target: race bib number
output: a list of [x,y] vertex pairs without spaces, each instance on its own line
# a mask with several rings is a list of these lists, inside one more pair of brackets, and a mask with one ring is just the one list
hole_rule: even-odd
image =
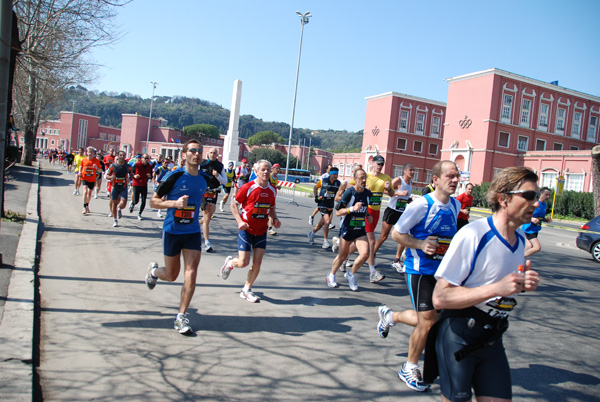
[[84,171],[83,175],[87,177],[93,177],[96,173],[96,169],[92,168],[85,168]]
[[437,242],[438,242],[438,246],[433,255],[427,255],[426,254],[427,258],[438,261],[441,261],[446,253],[451,242],[452,238],[446,237],[438,237]]
[[402,200],[398,199],[396,202],[396,210],[402,212],[405,210],[407,203],[407,201],[406,200]]
[[329,199],[331,199],[335,197],[336,193],[336,192],[331,191],[327,191],[324,195],[324,198]]
[[365,218],[363,217],[352,217],[349,223],[350,228],[353,230],[359,230],[365,227]]
[[381,192],[373,192],[372,198],[371,196],[369,199],[369,205],[374,206],[376,206],[381,205],[381,201],[383,196],[383,193]]
[[195,205],[189,205],[182,209],[176,209],[174,213],[174,222],[178,224],[189,224],[193,222],[195,217]]
[[491,300],[486,303],[486,307],[488,307],[486,313],[492,317],[505,318],[507,317],[517,304],[516,298],[508,297],[501,297]]
[[125,183],[125,178],[116,178],[115,177],[114,182],[116,185],[121,185]]
[[209,199],[213,199],[217,197],[217,194],[215,193],[207,192],[204,194],[204,198]]
[[254,219],[268,219],[268,217],[270,210],[270,203],[260,203],[258,202],[254,204],[252,211],[251,217]]

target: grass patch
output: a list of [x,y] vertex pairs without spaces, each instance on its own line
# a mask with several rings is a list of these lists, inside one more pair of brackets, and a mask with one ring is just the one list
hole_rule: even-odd
[[8,211],[5,211],[2,217],[3,222],[4,221],[8,221],[18,223],[22,223],[26,220],[26,215],[23,213],[18,213],[10,210],[6,210]]

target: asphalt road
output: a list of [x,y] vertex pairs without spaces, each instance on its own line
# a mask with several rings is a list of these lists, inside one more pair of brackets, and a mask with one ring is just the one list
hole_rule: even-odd
[[[247,271],[235,269],[226,282],[216,276],[225,257],[236,251],[236,226],[230,213],[218,213],[211,226],[214,253],[203,253],[195,293],[189,312],[196,334],[191,337],[180,336],[171,326],[178,306],[181,278],[173,284],[162,282],[151,292],[142,283],[149,261],[162,259],[160,233],[162,221],[149,211],[142,222],[126,212],[119,228],[112,228],[112,220],[106,217],[108,202],[105,195],[91,202],[91,216],[81,216],[81,198],[72,195],[71,176],[42,162],[40,182],[43,233],[40,268],[42,310],[41,363],[39,370],[43,395],[46,401],[114,400],[307,401],[436,401],[440,400],[438,384],[433,384],[431,392],[419,394],[408,389],[395,375],[406,356],[410,328],[394,327],[387,339],[380,339],[376,333],[377,308],[382,302],[398,310],[411,307],[403,277],[388,267],[396,246],[389,239],[378,256],[379,268],[388,277],[379,284],[369,284],[367,266],[358,273],[359,292],[351,292],[342,276],[338,274],[339,289],[328,289],[324,282],[334,254],[307,243],[307,216],[315,206],[311,198],[297,199],[299,205],[286,205],[286,200],[278,199],[278,214],[283,224],[277,236],[270,237],[262,270],[253,290],[263,299],[254,305],[238,297]],[[543,282],[536,293],[521,295],[505,340],[512,372],[514,401],[596,401],[600,392],[600,358],[598,292],[600,265],[574,246],[575,232],[547,227],[541,233],[542,252],[532,257],[533,267],[541,272]]]

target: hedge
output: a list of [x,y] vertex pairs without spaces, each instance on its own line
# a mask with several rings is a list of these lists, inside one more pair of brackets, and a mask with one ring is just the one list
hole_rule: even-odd
[[[594,206],[593,193],[587,193],[572,191],[564,191],[562,195],[556,197],[556,203],[554,213],[562,216],[571,217],[576,217],[591,220],[594,216]],[[473,191],[473,207],[491,208],[486,198],[490,185],[488,182],[484,182],[480,185],[475,185]],[[547,210],[549,214],[552,209],[552,204],[554,195],[553,193],[547,203]]]

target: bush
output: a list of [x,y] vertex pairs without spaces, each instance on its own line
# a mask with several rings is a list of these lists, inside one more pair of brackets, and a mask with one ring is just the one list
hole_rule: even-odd
[[484,182],[479,185],[475,185],[472,192],[473,200],[473,207],[489,208],[491,207],[487,199],[487,193],[490,187],[490,182]]

